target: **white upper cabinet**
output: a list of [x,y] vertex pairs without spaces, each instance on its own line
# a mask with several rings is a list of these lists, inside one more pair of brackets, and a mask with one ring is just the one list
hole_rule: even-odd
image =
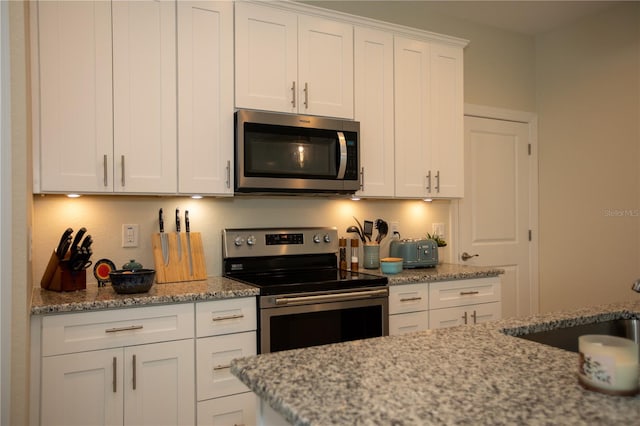
[[34,88],[34,139],[40,142],[34,144],[34,192],[49,191],[68,191],[111,192],[113,188],[113,142],[111,40],[111,7],[109,2],[91,2],[45,1],[33,6],[38,25],[37,40],[38,49],[34,59],[35,87],[39,87],[39,93]]
[[394,58],[393,33],[368,28],[356,27],[354,33],[355,115],[355,119],[360,122],[361,191],[357,194],[369,197],[394,197]]
[[34,192],[90,192],[175,193],[177,189],[175,3],[148,1],[130,2],[94,2],[42,1],[37,3],[37,17],[34,22],[38,45],[33,58],[38,67],[34,74],[34,104],[40,107],[35,109]]
[[266,6],[240,2],[235,5],[236,93],[235,107],[283,112],[353,118],[353,26],[324,18],[302,15]]
[[147,0],[130,2],[112,1],[113,19],[113,53],[114,137],[115,178],[114,187],[115,192],[130,192],[175,193],[177,189],[176,84],[176,5],[172,2]]
[[178,189],[180,193],[228,195],[233,195],[233,140],[234,136],[233,117],[234,106],[233,99],[233,3],[226,1],[196,1],[178,1],[178,150],[179,166]]
[[436,42],[395,37],[395,152],[396,180],[395,195],[399,197],[450,198],[463,196],[463,70],[462,47]]

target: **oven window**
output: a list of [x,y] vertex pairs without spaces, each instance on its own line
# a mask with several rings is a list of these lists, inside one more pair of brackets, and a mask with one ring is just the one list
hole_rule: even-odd
[[355,340],[383,336],[383,309],[381,305],[355,307],[344,309],[297,313],[269,317],[270,327],[270,352]]
[[268,126],[246,122],[244,135],[245,165],[245,176],[258,177],[264,177],[324,179],[335,179],[337,175],[338,161],[338,141],[336,132],[316,129],[309,129],[293,128],[282,126]]

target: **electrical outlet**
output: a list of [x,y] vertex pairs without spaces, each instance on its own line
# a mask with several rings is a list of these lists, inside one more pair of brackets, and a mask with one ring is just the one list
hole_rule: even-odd
[[392,237],[394,236],[396,232],[399,234],[400,234],[400,226],[399,222],[395,221],[394,221],[390,223],[389,235]]
[[432,226],[432,234],[439,237],[443,238],[445,235],[445,224],[443,223],[433,223]]
[[122,247],[138,247],[139,239],[139,224],[122,224]]

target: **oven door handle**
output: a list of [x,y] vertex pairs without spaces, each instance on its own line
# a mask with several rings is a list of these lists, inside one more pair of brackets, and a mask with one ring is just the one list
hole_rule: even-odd
[[387,289],[381,289],[379,290],[372,290],[351,292],[314,295],[290,297],[278,297],[274,300],[276,305],[298,304],[308,302],[318,302],[339,301],[355,299],[363,299],[389,295]]
[[346,139],[343,132],[339,131],[337,133],[339,144],[339,151],[340,149],[339,155],[340,161],[337,175],[337,179],[340,180],[344,179],[347,163],[347,150]]

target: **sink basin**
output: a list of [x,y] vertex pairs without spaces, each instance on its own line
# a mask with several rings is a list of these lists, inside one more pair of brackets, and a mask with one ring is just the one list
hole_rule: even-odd
[[517,337],[533,341],[551,346],[573,352],[578,352],[578,337],[587,334],[601,334],[622,337],[630,339],[638,343],[640,342],[640,319],[618,319],[603,322],[579,325],[553,329],[548,331],[536,332],[518,336]]

